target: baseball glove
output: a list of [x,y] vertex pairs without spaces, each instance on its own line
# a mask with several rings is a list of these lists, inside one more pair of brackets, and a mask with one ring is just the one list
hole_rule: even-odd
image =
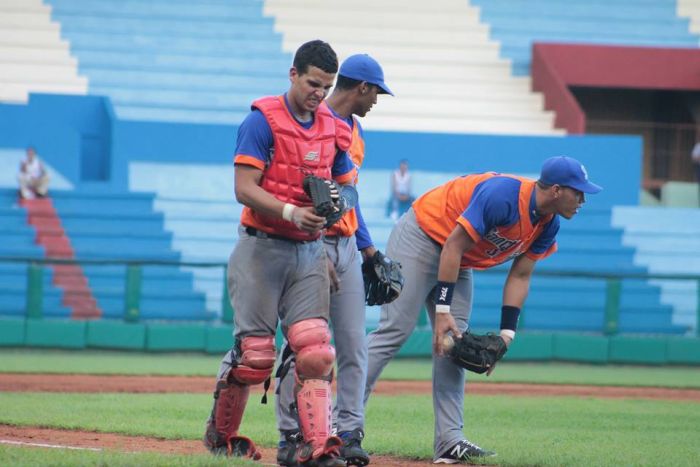
[[454,338],[454,346],[449,350],[448,355],[454,363],[470,371],[481,374],[486,372],[491,368],[505,355],[507,348],[505,341],[498,335],[492,334],[480,335],[464,332],[461,338]]
[[362,268],[365,290],[366,303],[371,306],[376,305],[380,305],[391,302],[397,298],[401,292],[404,284],[404,280],[401,270],[401,266],[399,262],[393,261],[378,250],[372,257],[363,263]]
[[303,180],[303,189],[312,201],[315,213],[319,216],[326,218],[326,223],[323,228],[327,228],[336,223],[342,216],[343,212],[340,205],[340,190],[337,184],[332,180],[326,179],[312,175],[307,175]]

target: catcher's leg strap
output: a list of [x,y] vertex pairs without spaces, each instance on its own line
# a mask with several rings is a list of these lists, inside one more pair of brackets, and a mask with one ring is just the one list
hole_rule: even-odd
[[310,447],[307,459],[299,459],[303,461],[318,457],[324,454],[326,450],[325,446],[331,432],[331,418],[332,414],[331,405],[331,385],[333,365],[335,360],[335,350],[330,344],[330,333],[326,321],[322,319],[311,319],[294,323],[289,329],[288,333],[289,343],[295,353],[296,364],[295,369],[296,384],[295,393],[301,430],[305,441]]
[[275,357],[274,336],[268,336],[260,337],[253,336],[243,338],[240,345],[241,354],[232,367],[217,383],[213,415],[215,428],[220,438],[226,442],[229,455],[242,455],[248,457],[254,457],[259,454],[254,444],[247,438],[239,436],[238,432],[249,395],[250,385],[257,384],[267,380],[271,374],[274,364]]

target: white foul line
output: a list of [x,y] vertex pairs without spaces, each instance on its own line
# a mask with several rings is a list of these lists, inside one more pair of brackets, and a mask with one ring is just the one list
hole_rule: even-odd
[[0,439],[0,444],[21,445],[48,448],[67,449],[78,450],[101,451],[103,450],[99,448],[92,448],[80,447],[61,445],[56,445],[39,443],[19,442],[21,441],[4,440]]

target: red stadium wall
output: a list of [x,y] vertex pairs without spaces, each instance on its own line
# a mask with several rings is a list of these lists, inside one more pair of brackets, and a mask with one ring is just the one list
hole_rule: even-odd
[[700,91],[700,49],[609,46],[570,44],[535,43],[533,47],[532,72],[533,90],[544,93],[545,108],[556,112],[555,126],[566,130],[572,134],[583,134],[586,129],[586,115],[568,87],[575,86],[601,88],[674,90],[679,91]]

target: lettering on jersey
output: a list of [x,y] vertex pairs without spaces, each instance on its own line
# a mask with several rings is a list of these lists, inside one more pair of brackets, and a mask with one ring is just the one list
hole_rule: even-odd
[[304,158],[305,161],[318,161],[319,159],[319,153],[316,151],[311,151],[305,155]]
[[493,244],[496,247],[485,251],[486,254],[490,257],[494,257],[518,245],[522,242],[520,239],[514,240],[509,239],[504,237],[500,235],[498,230],[494,228],[485,235],[483,238]]

